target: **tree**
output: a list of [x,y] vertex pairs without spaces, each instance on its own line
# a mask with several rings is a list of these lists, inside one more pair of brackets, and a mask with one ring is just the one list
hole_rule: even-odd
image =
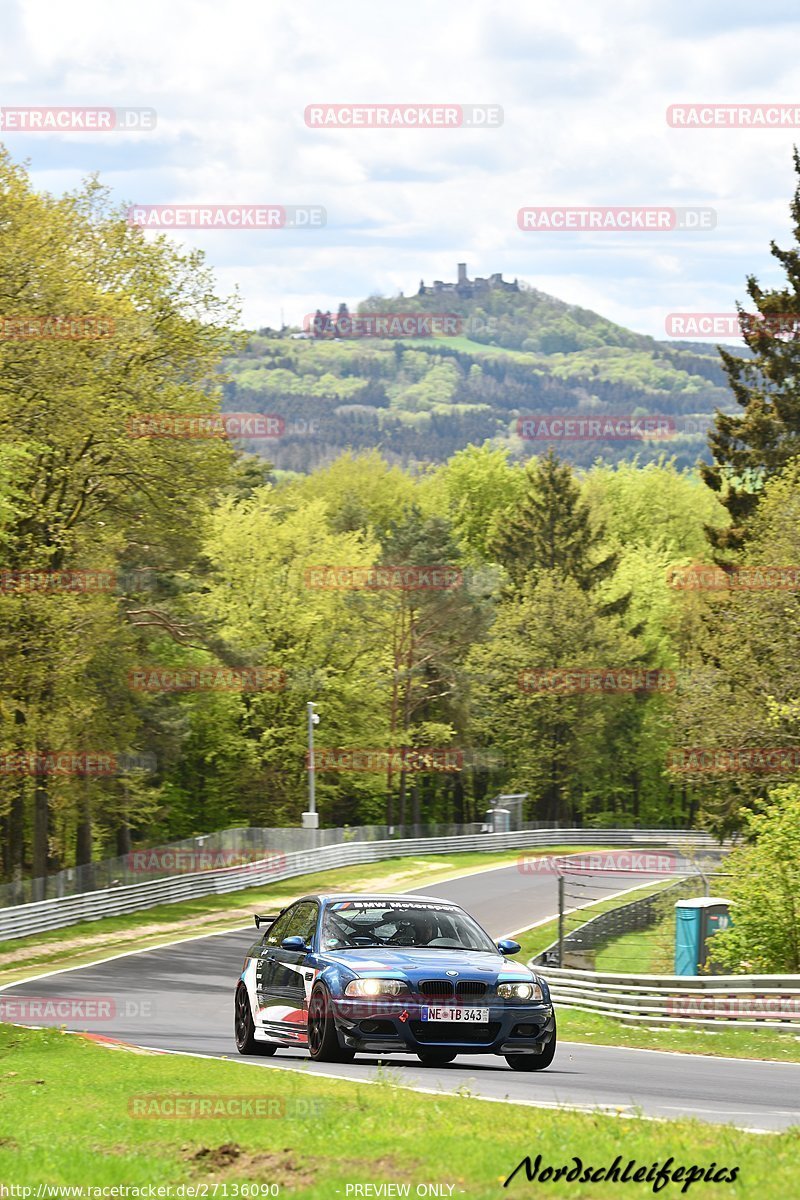
[[[393,746],[432,745],[428,738],[436,736],[435,748],[449,745],[458,726],[463,734],[466,730],[465,709],[460,695],[463,664],[470,646],[484,632],[486,609],[477,596],[465,587],[463,573],[451,587],[398,589],[384,593],[381,599],[382,614],[388,625],[392,672],[390,727]],[[416,506],[390,526],[383,538],[382,555],[385,564],[459,570],[459,555],[446,518],[426,515]],[[408,780],[405,767],[399,771],[399,822],[405,824]],[[391,766],[387,773],[387,824],[394,823],[393,773]],[[412,779],[412,823],[420,823],[420,795],[418,779]]]
[[754,974],[792,974],[800,972],[800,785],[790,784],[770,792],[768,799],[744,813],[749,844],[732,852],[724,865],[729,876],[724,885],[725,894],[732,902],[732,926],[709,939],[709,960],[724,972]]
[[[797,581],[783,584],[779,573],[771,583],[768,569],[789,567],[800,562],[800,461],[794,461],[766,484],[760,505],[750,521],[747,543],[728,572],[718,568],[719,586],[713,590],[676,593],[680,614],[673,635],[683,669],[675,713],[676,745],[687,748],[760,750],[776,748],[796,749],[800,744],[800,595]],[[692,787],[702,803],[705,816],[720,831],[735,829],[740,823],[742,806],[764,796],[776,777],[752,769],[748,755],[724,770],[710,771],[702,760],[687,761],[673,777]],[[797,773],[787,766],[783,773],[789,779]]]
[[[4,337],[0,357],[0,438],[4,444],[2,468],[13,458],[15,470],[12,490],[0,482],[1,566],[15,573],[98,570],[149,564],[160,557],[175,569],[191,564],[199,551],[209,494],[228,480],[233,452],[225,441],[132,437],[130,424],[145,413],[202,414],[218,410],[222,393],[213,376],[223,355],[233,344],[234,306],[217,299],[200,254],[182,254],[164,237],[149,242],[141,230],[130,226],[100,185],[92,180],[77,193],[60,199],[34,192],[23,170],[0,151],[0,317],[21,323],[22,335]],[[84,697],[95,674],[92,654],[108,648],[116,615],[130,616],[125,597],[27,596],[23,590],[5,597],[3,636],[10,652],[0,687],[6,742],[22,752],[50,749],[87,747],[84,739],[100,735],[103,722],[95,699],[87,702],[88,721],[64,697]],[[9,809],[9,858],[20,863],[19,837],[28,837],[37,871],[48,859],[53,800],[70,800],[70,789],[41,776],[32,784],[14,776],[0,780],[1,804]],[[77,824],[78,855],[91,854],[91,813],[87,808],[83,800],[85,820]],[[129,736],[125,720],[104,731]],[[116,671],[124,678],[125,656],[116,659]],[[106,750],[130,748],[115,741]]]
[[[222,790],[221,805],[252,824],[296,823],[306,801],[306,702],[318,701],[323,720],[317,739],[318,748],[375,747],[389,745],[386,703],[391,677],[387,648],[387,623],[379,621],[379,597],[372,593],[329,586],[319,571],[321,567],[367,568],[375,564],[380,550],[374,538],[359,531],[330,532],[328,507],[322,498],[303,500],[263,487],[243,502],[224,501],[215,512],[207,549],[212,572],[195,599],[198,613],[210,622],[227,645],[237,649],[243,662],[277,669],[277,686],[264,691],[193,700],[189,751],[195,777],[203,774],[203,739],[196,731],[214,727],[215,765],[205,786]],[[377,815],[369,810],[370,786],[366,777],[319,773],[317,781],[319,807],[324,819],[353,821]]]
[[497,526],[505,511],[519,501],[525,480],[523,473],[508,464],[508,450],[487,445],[480,447],[470,445],[456,454],[436,473],[434,486],[442,487],[454,528],[467,559],[479,563],[492,559],[491,546],[497,534]]
[[525,468],[526,487],[521,499],[506,512],[495,537],[492,548],[516,585],[521,587],[530,574],[539,571],[557,571],[567,578],[573,579],[582,591],[590,592],[615,572],[619,556],[604,552],[605,529],[593,523],[591,509],[581,498],[579,486],[569,465],[560,461],[551,448],[544,457],[531,459]]
[[[742,358],[720,348],[720,353],[734,398],[742,410],[741,415],[731,415],[718,411],[708,438],[714,463],[701,465],[702,478],[719,496],[731,519],[728,527],[708,526],[709,543],[721,552],[735,551],[745,545],[748,523],[755,512],[763,482],[781,469],[793,457],[800,453],[800,246],[800,178],[790,206],[795,243],[790,249],[782,249],[772,240],[771,253],[786,273],[786,286],[763,290],[754,274],[747,277],[747,291],[756,312],[747,313],[739,306],[743,337],[753,357]],[[800,177],[800,155],[794,148],[794,167]]]
[[586,690],[556,694],[546,688],[529,687],[530,672],[634,666],[639,655],[639,645],[623,630],[619,617],[600,615],[590,595],[573,579],[555,570],[542,570],[529,577],[522,589],[504,600],[487,640],[475,648],[469,659],[470,695],[473,724],[485,742],[504,756],[507,787],[531,793],[530,813],[550,821],[568,820],[591,813],[597,801],[604,808],[611,782],[617,774],[620,758],[608,735],[619,708],[638,703],[637,697]]

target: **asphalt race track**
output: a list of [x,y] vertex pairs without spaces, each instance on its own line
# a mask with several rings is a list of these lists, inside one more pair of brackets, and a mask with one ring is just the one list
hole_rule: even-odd
[[[351,1064],[313,1064],[301,1050],[280,1050],[272,1058],[238,1056],[233,1039],[233,992],[246,949],[256,937],[252,928],[207,936],[58,973],[0,990],[4,1020],[27,1024],[57,1024],[156,1049],[224,1056],[268,1070],[287,1069],[354,1079],[371,1079],[378,1071],[378,1057],[360,1056]],[[727,1122],[749,1129],[774,1130],[800,1123],[800,1065],[696,1056],[561,1042],[551,1069],[527,1076],[512,1071],[501,1057],[466,1054],[444,1068],[423,1068],[415,1056],[394,1055],[384,1059],[397,1083],[448,1093],[466,1085],[476,1095],[499,1100],[604,1109],[660,1117],[693,1116],[711,1122]],[[553,875],[524,875],[510,865],[417,890],[461,903],[497,938],[552,916],[556,908],[556,884]],[[21,998],[69,997],[96,1000],[103,1014],[96,1019],[42,1021],[10,1003]],[[606,874],[601,882],[608,895],[648,881],[646,876]]]

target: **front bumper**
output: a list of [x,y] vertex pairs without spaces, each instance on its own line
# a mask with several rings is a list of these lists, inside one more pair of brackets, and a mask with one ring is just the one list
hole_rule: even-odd
[[332,999],[332,1012],[342,1046],[363,1052],[392,1053],[419,1053],[428,1050],[451,1050],[461,1053],[511,1054],[539,1054],[555,1035],[555,1021],[552,1003],[545,1001],[531,1002],[499,1002],[496,998],[478,1006],[490,1009],[487,1023],[433,1022],[423,1020],[422,1009],[428,1006],[415,1001],[403,1003],[402,997],[384,1000]]

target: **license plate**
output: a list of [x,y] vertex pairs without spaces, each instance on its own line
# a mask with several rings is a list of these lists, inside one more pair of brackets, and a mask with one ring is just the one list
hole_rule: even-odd
[[428,1007],[422,1007],[421,1016],[422,1021],[468,1023],[489,1023],[489,1009],[485,1008],[463,1007]]

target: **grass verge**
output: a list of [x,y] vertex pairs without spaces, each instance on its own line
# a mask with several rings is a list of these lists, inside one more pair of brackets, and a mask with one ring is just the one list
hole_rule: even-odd
[[[653,894],[671,885],[673,880],[667,879],[656,884],[650,882],[614,898],[607,898],[577,910],[575,914],[567,918],[567,932],[595,916],[633,901],[641,897]],[[518,933],[517,939],[522,947],[522,956],[526,960],[548,948],[558,938],[558,920],[554,919]]]
[[[779,1200],[798,1193],[800,1129],[767,1136],[692,1121],[654,1122],[482,1102],[465,1095],[427,1095],[393,1086],[390,1076],[373,1085],[244,1067],[223,1061],[142,1055],[105,1049],[73,1035],[0,1026],[0,1180],[20,1186],[67,1186],[172,1186],[195,1184],[206,1197],[265,1196],[270,1191],[245,1189],[243,1185],[277,1185],[277,1192],[299,1200],[366,1195],[417,1195],[418,1185],[440,1184],[439,1195],[484,1198],[506,1195],[615,1198],[621,1195],[620,1183],[552,1182],[545,1188],[529,1185],[522,1170],[504,1192],[502,1185],[526,1155],[542,1155],[542,1166],[572,1165],[573,1155],[596,1168],[608,1167],[618,1155],[647,1169],[672,1157],[672,1166],[739,1169],[734,1183],[694,1183],[691,1197],[740,1197]],[[205,1097],[224,1116],[154,1116],[173,1110],[179,1096],[186,1105]],[[267,1107],[273,1117],[233,1116],[244,1100]],[[409,1191],[353,1191],[354,1185],[408,1185]],[[653,1183],[641,1182],[623,1190],[632,1197],[654,1194]],[[668,1183],[658,1194],[667,1198],[681,1195],[682,1182]],[[537,1078],[532,1076],[530,1091],[535,1098]]]

